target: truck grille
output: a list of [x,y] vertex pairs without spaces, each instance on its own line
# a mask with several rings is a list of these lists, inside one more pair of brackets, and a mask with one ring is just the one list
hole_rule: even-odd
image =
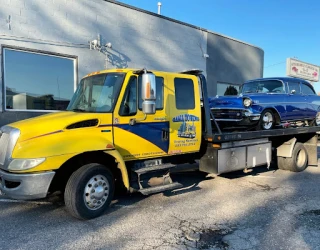
[[242,119],[244,110],[239,109],[213,109],[211,110],[213,114],[216,119]]
[[9,134],[5,133],[4,132],[1,136],[0,141],[0,164],[3,165],[5,161],[6,154],[9,142],[10,137]]

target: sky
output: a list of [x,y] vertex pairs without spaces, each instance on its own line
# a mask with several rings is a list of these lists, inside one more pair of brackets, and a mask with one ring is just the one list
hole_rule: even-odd
[[[185,22],[197,26],[258,46],[264,50],[264,77],[281,76],[286,76],[286,59],[289,57],[320,66],[320,33],[319,28],[320,0],[314,0],[303,1],[293,0],[204,0],[199,0],[195,1],[189,0],[159,0],[162,4],[161,9],[161,15]],[[122,0],[121,2],[146,10],[157,13],[158,5],[156,0]],[[316,82],[314,86],[317,93],[320,92],[320,82]]]

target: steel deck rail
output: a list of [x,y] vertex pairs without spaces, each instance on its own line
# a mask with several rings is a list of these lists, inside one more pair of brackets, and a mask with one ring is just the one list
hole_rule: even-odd
[[215,143],[244,140],[261,138],[268,137],[282,136],[291,135],[295,135],[320,132],[320,127],[302,127],[300,128],[285,128],[269,130],[239,132],[225,133],[217,134],[213,134],[212,142]]

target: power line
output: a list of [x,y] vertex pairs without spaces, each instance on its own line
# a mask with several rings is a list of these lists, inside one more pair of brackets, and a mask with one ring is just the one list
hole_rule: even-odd
[[[286,63],[286,61],[282,61],[274,64],[269,65],[263,68],[267,68],[278,65],[285,63]],[[295,56],[291,58],[297,59],[299,58]]]
[[267,68],[281,64],[286,63],[286,61],[281,61],[283,62],[279,62],[274,64],[269,65],[263,68]]

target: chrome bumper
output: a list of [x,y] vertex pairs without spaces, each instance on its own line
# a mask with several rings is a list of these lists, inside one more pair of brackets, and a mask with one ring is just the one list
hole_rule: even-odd
[[[232,108],[228,109],[228,108],[223,109],[217,108],[213,108],[210,110],[218,111],[225,110],[232,110],[239,113],[237,118],[227,118],[229,117],[221,118],[215,118],[216,121],[220,121],[235,122],[240,122],[244,120],[251,121],[257,121],[259,120],[261,115],[259,114],[255,114],[251,111],[247,109],[238,109]],[[226,115],[228,115],[228,113],[225,113],[222,111],[221,114]]]
[[250,118],[250,120],[259,120],[261,115],[259,114],[253,114],[252,112],[246,111],[244,115],[245,115],[245,116]]
[[39,173],[21,174],[11,173],[0,170],[0,191],[10,198],[15,199],[23,200],[27,200],[38,199],[46,197],[49,187],[54,176],[56,172],[45,172]]

